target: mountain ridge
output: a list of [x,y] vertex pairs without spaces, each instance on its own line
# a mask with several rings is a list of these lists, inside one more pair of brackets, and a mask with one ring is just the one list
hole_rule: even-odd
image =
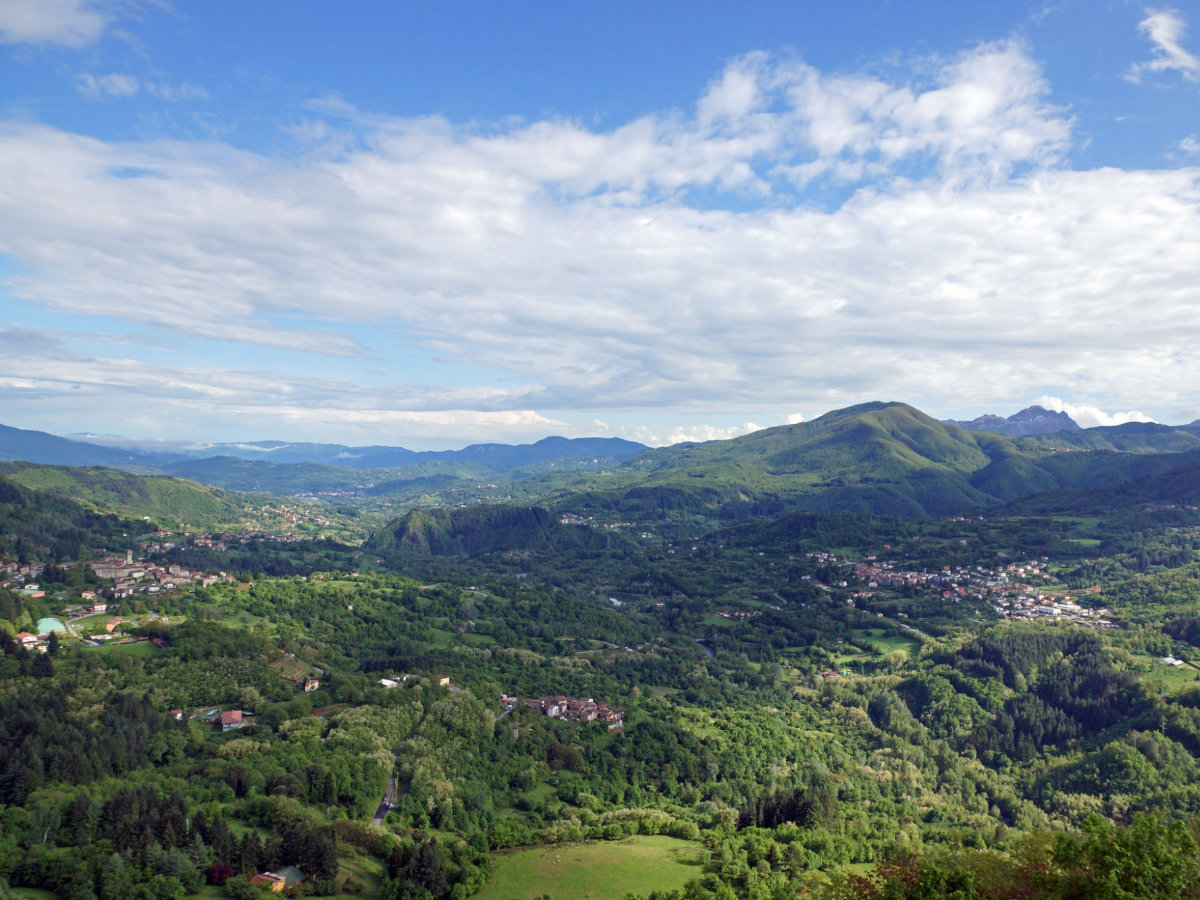
[[954,420],[942,420],[947,424],[952,424],[970,431],[984,431],[1012,436],[1025,436],[1062,431],[1074,431],[1082,429],[1066,412],[1048,410],[1041,406],[1035,404],[1007,417],[991,414],[984,414],[970,421]]

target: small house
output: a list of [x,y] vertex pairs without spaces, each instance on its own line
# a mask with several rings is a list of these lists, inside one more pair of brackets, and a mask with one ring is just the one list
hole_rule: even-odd
[[219,722],[222,732],[226,732],[240,728],[246,724],[243,719],[243,712],[240,710],[230,710],[221,713]]
[[303,872],[294,866],[287,866],[275,872],[267,872],[258,874],[251,879],[251,883],[267,885],[271,892],[281,893],[287,888],[299,884],[304,878]]

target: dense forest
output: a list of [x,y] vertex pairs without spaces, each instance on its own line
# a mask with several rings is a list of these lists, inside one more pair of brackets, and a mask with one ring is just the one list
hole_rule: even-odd
[[[674,876],[649,867],[636,895],[645,898],[1188,897],[1197,889],[1200,792],[1200,511],[1133,493],[1101,514],[1041,514],[1026,506],[937,519],[788,511],[723,497],[691,520],[675,509],[627,521],[545,505],[408,512],[358,546],[335,540],[216,539],[144,534],[152,527],[0,479],[7,584],[0,586],[0,897],[37,889],[61,898],[258,897],[257,875],[293,867],[305,878],[291,893],[409,898],[502,897],[510,871],[573,848],[602,848],[614,869],[643,866],[639,854],[656,848]],[[126,546],[159,563],[230,574],[213,584],[109,598],[106,611],[92,614],[81,598],[112,592],[86,565],[55,565]],[[511,896],[578,895],[550,875],[545,889]],[[35,635],[57,616],[71,627]]]

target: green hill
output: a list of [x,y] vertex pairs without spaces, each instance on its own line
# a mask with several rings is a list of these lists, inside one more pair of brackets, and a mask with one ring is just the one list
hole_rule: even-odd
[[1180,453],[1200,449],[1200,433],[1189,427],[1173,427],[1156,423],[1133,422],[1117,426],[1104,426],[1076,431],[1048,433],[1025,438],[1030,444],[1049,448],[1085,450],[1109,450],[1138,453]]
[[731,440],[675,446],[649,452],[618,469],[577,482],[576,490],[557,498],[563,509],[611,511],[635,517],[667,518],[694,515],[729,519],[777,515],[797,508],[818,512],[851,512],[908,517],[946,515],[1008,501],[1044,491],[1118,484],[1178,466],[1177,452],[1195,447],[1196,435],[1166,426],[1135,425],[1026,438],[968,431],[936,420],[903,403],[873,402],[832,412],[810,422],[771,428]]
[[413,510],[384,526],[363,546],[375,552],[395,552],[423,555],[467,555],[512,551],[533,551],[556,552],[581,549],[599,550],[611,546],[616,539],[609,533],[582,526],[563,525],[544,508],[501,505],[480,505],[455,509]]
[[243,496],[185,480],[162,476],[141,476],[118,470],[98,467],[74,468],[59,466],[45,466],[17,462],[0,464],[0,475],[5,475],[14,482],[33,491],[70,499],[99,511],[152,520],[155,524],[196,528],[211,528],[245,523],[252,514],[252,508],[268,498]]
[[1200,451],[1179,456],[1152,457],[1144,461],[1148,469],[1158,469],[1150,474],[1123,483],[1048,492],[1022,499],[1004,507],[1007,513],[1031,515],[1075,514],[1079,515],[1108,514],[1152,506],[1200,506]]
[[133,538],[139,530],[144,530],[144,523],[134,522],[112,514],[101,513],[69,498],[41,491],[30,490],[11,478],[0,475],[0,556],[26,563],[39,562],[58,562],[96,555],[105,550],[123,550],[133,546]]

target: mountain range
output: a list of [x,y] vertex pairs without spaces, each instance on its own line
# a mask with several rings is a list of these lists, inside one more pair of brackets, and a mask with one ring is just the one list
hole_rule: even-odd
[[774,516],[801,509],[819,512],[852,512],[913,517],[949,515],[999,504],[1044,491],[1099,487],[1158,474],[1185,463],[1179,455],[1200,449],[1200,433],[1147,422],[1022,437],[967,430],[936,420],[906,404],[874,402],[831,412],[809,422],[771,428],[727,441],[679,445],[650,451],[619,467],[574,481],[557,497],[563,508],[575,511],[610,510],[636,516],[706,515],[726,519]]
[[1023,436],[1064,431],[1080,431],[1080,426],[1065,412],[1048,410],[1038,405],[1033,405],[1007,417],[987,413],[971,421],[944,420],[949,424],[953,424],[970,431],[982,431],[1015,436]]
[[[226,481],[273,480],[274,467],[304,466],[325,468],[362,470],[422,468],[431,473],[480,474],[526,468],[583,468],[613,465],[650,449],[646,445],[619,438],[566,438],[553,435],[531,444],[515,445],[492,443],[470,445],[459,450],[415,451],[396,446],[355,446],[304,442],[264,441],[202,445],[168,444],[168,450],[134,440],[122,446],[123,439],[103,436],[100,443],[0,425],[0,459],[32,462],[45,465],[98,466],[182,476],[233,489],[269,490]],[[283,479],[305,471],[282,469]],[[247,480],[245,472],[257,472]]]
[[[614,438],[570,439],[556,437],[525,445],[478,444],[461,450],[418,453],[401,448],[271,442],[215,445],[203,451],[227,454],[210,457],[145,453],[0,426],[0,456],[63,465],[99,465],[142,473],[176,476],[231,490],[282,495],[327,495],[338,503],[393,514],[404,509],[484,503],[522,503],[564,513],[643,521],[767,519],[799,510],[918,517],[952,515],[1006,503],[1051,491],[1097,491],[1147,478],[1159,480],[1127,496],[1169,497],[1171,483],[1194,469],[1200,459],[1200,427],[1140,423],[1083,429],[1076,426],[1030,435],[1004,435],[989,427],[968,429],[935,419],[901,402],[872,402],[834,411],[808,422],[769,428],[730,440],[682,444],[656,449]],[[1060,414],[1033,407],[1003,421],[1015,427],[1064,422]]]

